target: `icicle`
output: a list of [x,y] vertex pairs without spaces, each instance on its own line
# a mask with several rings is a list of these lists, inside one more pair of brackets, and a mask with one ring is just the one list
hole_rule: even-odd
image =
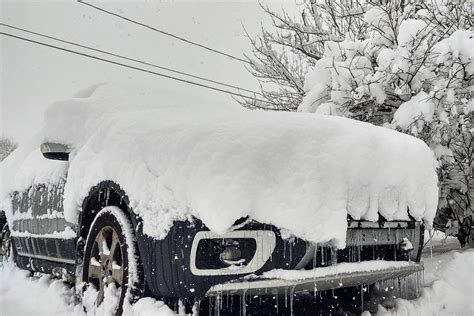
[[318,246],[319,245],[315,244],[315,248],[313,256],[313,268],[316,268],[317,266],[317,258]]
[[208,315],[213,315],[212,299],[212,298],[209,297],[208,300]]
[[364,294],[365,290],[364,292],[365,287],[363,284],[360,289],[360,304],[361,310],[364,310]]
[[333,265],[337,264],[337,251],[335,247],[333,246],[330,247],[331,253],[331,265]]
[[246,291],[248,290],[244,290],[242,294],[241,301],[241,314],[244,316],[247,314],[246,311]]
[[421,296],[422,294],[423,288],[425,284],[424,281],[424,271],[420,271],[419,274],[420,274],[419,278],[420,276],[419,282],[420,280],[419,285],[419,291],[418,296]]
[[407,283],[406,282],[405,278],[397,278],[397,282],[396,287],[397,285],[397,290],[395,294],[398,297],[405,298],[406,296],[405,287],[403,286]]
[[[429,241],[430,249],[430,260],[432,263],[433,259],[433,249],[432,244],[433,244],[431,240]],[[432,237],[432,236],[430,236],[430,240]],[[431,231],[430,234],[431,235]]]
[[289,246],[289,259],[291,265],[292,259],[292,253],[293,243],[290,243]]
[[192,313],[193,316],[198,316],[199,314],[201,301],[200,299],[196,299],[193,306]]
[[321,265],[324,266],[325,264],[325,247],[322,247],[321,250]]
[[216,297],[216,304],[217,312],[217,316],[220,316],[220,312],[222,309],[222,293],[220,292],[219,291]]
[[110,189],[107,189],[106,192],[106,206],[110,205],[109,204],[110,193]]
[[294,316],[293,315],[293,310],[294,296],[294,292],[295,286],[293,286],[290,291],[290,315]]
[[419,272],[416,272],[414,279],[414,294],[416,298],[419,296],[418,287],[419,289]]

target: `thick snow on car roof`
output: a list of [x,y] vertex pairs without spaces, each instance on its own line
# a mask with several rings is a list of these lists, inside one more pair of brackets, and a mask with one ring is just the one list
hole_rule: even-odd
[[175,102],[166,101],[163,95],[146,92],[136,93],[110,85],[94,86],[71,99],[54,104],[46,111],[44,140],[68,144],[72,147],[64,200],[66,219],[73,222],[77,219],[83,199],[93,186],[104,180],[116,181],[127,193],[133,209],[144,221],[144,233],[161,239],[175,220],[198,217],[214,232],[225,233],[237,219],[246,216],[258,221],[275,225],[287,233],[316,242],[332,241],[339,247],[344,247],[348,213],[355,219],[378,220],[379,213],[389,220],[408,220],[408,208],[412,217],[430,224],[436,210],[438,195],[435,161],[429,148],[420,140],[388,129],[344,118],[300,113],[284,113],[243,109],[237,105],[215,104],[211,101]]

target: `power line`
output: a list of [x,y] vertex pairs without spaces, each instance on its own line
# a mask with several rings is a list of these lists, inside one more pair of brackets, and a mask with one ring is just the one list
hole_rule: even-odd
[[[132,69],[143,72],[148,73],[165,78],[189,84],[232,95],[248,99],[278,106],[278,104],[269,101],[247,96],[234,92],[206,85],[188,80],[183,79],[164,74],[149,70],[125,64],[111,60],[99,57],[65,48],[30,39],[23,37],[3,32],[0,32],[0,35],[8,36],[9,37],[28,42],[47,47],[63,51],[82,56],[97,60],[116,65],[123,67]],[[273,110],[281,110],[279,109],[270,109]]]
[[166,67],[154,64],[140,60],[113,53],[103,50],[97,49],[92,47],[61,39],[60,38],[47,35],[22,28],[0,22],[0,26],[6,27],[21,31],[41,37],[50,39],[64,43],[87,49],[119,58],[149,66],[186,76],[201,80],[220,85],[255,94],[256,95],[262,95],[260,93],[233,85],[224,83],[203,77],[191,74],[173,69]]
[[215,53],[223,55],[233,59],[239,61],[250,64],[250,62],[246,60],[232,55],[195,42],[162,30],[156,28],[148,25],[141,22],[136,21],[121,15],[91,4],[81,0],[76,1],[80,3],[88,6],[100,11],[117,17],[127,21],[141,26],[152,30],[162,34],[182,41],[199,47]]

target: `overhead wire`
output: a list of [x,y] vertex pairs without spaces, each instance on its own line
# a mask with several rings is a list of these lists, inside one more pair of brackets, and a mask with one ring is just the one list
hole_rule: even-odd
[[[27,38],[3,32],[0,32],[0,36],[1,35],[28,42],[38,45],[55,49],[67,52],[89,58],[105,62],[111,64],[155,75],[161,77],[177,81],[220,92],[250,100],[261,102],[273,105],[278,107],[278,104],[265,100],[245,95],[231,91],[218,88],[199,83],[165,74],[141,68],[96,56],[80,52],[65,48],[50,44]],[[281,110],[276,108],[270,108],[260,107],[268,110]],[[258,108],[260,106],[256,105],[254,106]]]
[[257,95],[261,95],[261,93],[257,92],[244,88],[239,87],[234,85],[221,82],[207,78],[180,71],[170,68],[147,62],[137,59],[114,53],[84,45],[69,41],[56,37],[33,31],[22,28],[8,24],[0,22],[0,26],[6,27],[31,34],[60,42],[78,47],[84,48],[93,51],[101,53],[126,60],[131,61],[164,70],[186,76],[208,82],[251,93]]
[[124,16],[102,8],[96,5],[86,2],[82,0],[77,0],[78,3],[83,4],[100,11],[107,14],[114,16],[132,23],[149,29],[167,36],[174,38],[192,45],[194,45],[204,49],[230,58],[238,61],[250,64],[249,61],[239,57],[234,56],[228,53],[224,52],[218,50],[202,44],[186,39],[182,37],[160,29],[151,26]]

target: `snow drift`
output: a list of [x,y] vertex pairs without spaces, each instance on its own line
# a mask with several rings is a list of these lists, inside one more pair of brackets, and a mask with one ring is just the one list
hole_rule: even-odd
[[[430,224],[436,211],[438,192],[434,158],[428,147],[420,140],[391,130],[344,118],[300,113],[281,113],[247,110],[234,105],[216,104],[211,100],[200,100],[196,98],[191,102],[165,101],[165,93],[133,92],[111,85],[101,85],[92,88],[70,100],[53,104],[46,112],[43,140],[67,144],[73,149],[70,158],[64,203],[66,220],[73,222],[77,220],[82,200],[93,186],[104,180],[114,180],[128,193],[133,210],[144,219],[144,233],[162,239],[174,220],[195,217],[200,219],[214,232],[225,233],[237,219],[246,216],[261,222],[270,223],[295,235],[316,242],[332,241],[339,247],[344,247],[347,213],[356,219],[377,220],[379,213],[388,219],[408,219],[408,208],[411,215]],[[12,164],[15,159],[19,166],[12,184],[6,190],[25,189],[27,183],[35,183],[35,172],[45,181],[45,172],[40,169],[45,163],[38,160],[36,171],[31,168],[32,155],[22,164],[20,151],[8,158],[6,164]],[[58,170],[65,170],[58,161]],[[28,168],[27,177],[21,169]],[[47,168],[51,169],[51,162],[47,162]]]

